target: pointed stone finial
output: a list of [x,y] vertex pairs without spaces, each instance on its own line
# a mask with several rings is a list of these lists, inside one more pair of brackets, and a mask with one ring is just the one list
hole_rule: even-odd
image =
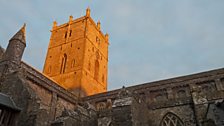
[[26,44],[26,33],[25,32],[26,26],[25,22],[23,26],[10,40],[10,41],[14,40],[18,40],[23,43]]
[[97,23],[97,27],[100,31],[101,27],[101,24],[99,20]]
[[73,19],[73,16],[71,14],[69,17],[69,21],[70,23]]
[[109,34],[107,33],[106,32],[105,36],[107,43],[109,39]]
[[89,17],[90,17],[90,10],[89,6],[86,10],[86,16]]
[[53,23],[53,27],[56,27],[57,25],[57,21],[54,21]]

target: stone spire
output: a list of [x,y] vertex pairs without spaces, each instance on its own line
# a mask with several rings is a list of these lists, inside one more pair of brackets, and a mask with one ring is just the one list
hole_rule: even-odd
[[9,40],[9,43],[4,54],[3,55],[3,60],[6,60],[14,63],[18,65],[19,64],[20,64],[22,57],[24,51],[26,46],[25,31],[25,29],[26,25],[24,24],[22,28]]
[[22,28],[10,39],[10,41],[14,40],[18,40],[26,45],[26,36],[25,32],[26,24],[24,24]]

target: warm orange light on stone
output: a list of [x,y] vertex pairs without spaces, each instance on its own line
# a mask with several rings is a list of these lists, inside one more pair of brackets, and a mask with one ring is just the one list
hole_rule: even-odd
[[90,11],[89,7],[86,11],[86,16],[74,20],[70,15],[69,22],[61,25],[57,25],[56,20],[53,24],[52,32],[49,45],[44,67],[43,73],[47,75],[54,80],[61,86],[68,90],[72,91],[79,96],[83,96],[90,95],[107,91],[107,84],[108,62],[108,47],[109,43],[107,34],[106,37],[100,30],[100,24],[96,25],[96,24],[90,16]]

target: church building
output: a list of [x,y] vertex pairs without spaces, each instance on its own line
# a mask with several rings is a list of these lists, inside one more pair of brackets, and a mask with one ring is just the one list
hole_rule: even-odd
[[70,15],[68,22],[60,25],[54,20],[44,66],[43,72],[38,71],[30,65],[22,61],[22,57],[27,44],[26,37],[26,24],[10,39],[6,49],[0,48],[0,125],[3,126],[224,126],[224,68],[159,81],[146,83],[128,87],[124,87],[110,91],[107,90],[108,70],[108,57],[109,35],[102,32],[100,22],[95,23],[91,16],[89,7],[87,8],[85,16],[75,19]]

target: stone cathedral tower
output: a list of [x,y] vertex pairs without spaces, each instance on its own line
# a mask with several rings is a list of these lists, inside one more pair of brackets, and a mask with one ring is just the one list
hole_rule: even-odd
[[47,54],[43,71],[44,75],[45,74],[51,78],[55,81],[61,86],[73,92],[80,97],[91,95],[107,91],[108,62],[108,47],[109,43],[108,38],[108,34],[103,34],[100,28],[100,21],[96,24],[90,16],[90,10],[91,9],[87,8],[86,15],[74,20],[70,15],[69,22],[61,25],[57,25],[57,21],[53,23],[53,27],[51,31],[52,32],[50,40]]

